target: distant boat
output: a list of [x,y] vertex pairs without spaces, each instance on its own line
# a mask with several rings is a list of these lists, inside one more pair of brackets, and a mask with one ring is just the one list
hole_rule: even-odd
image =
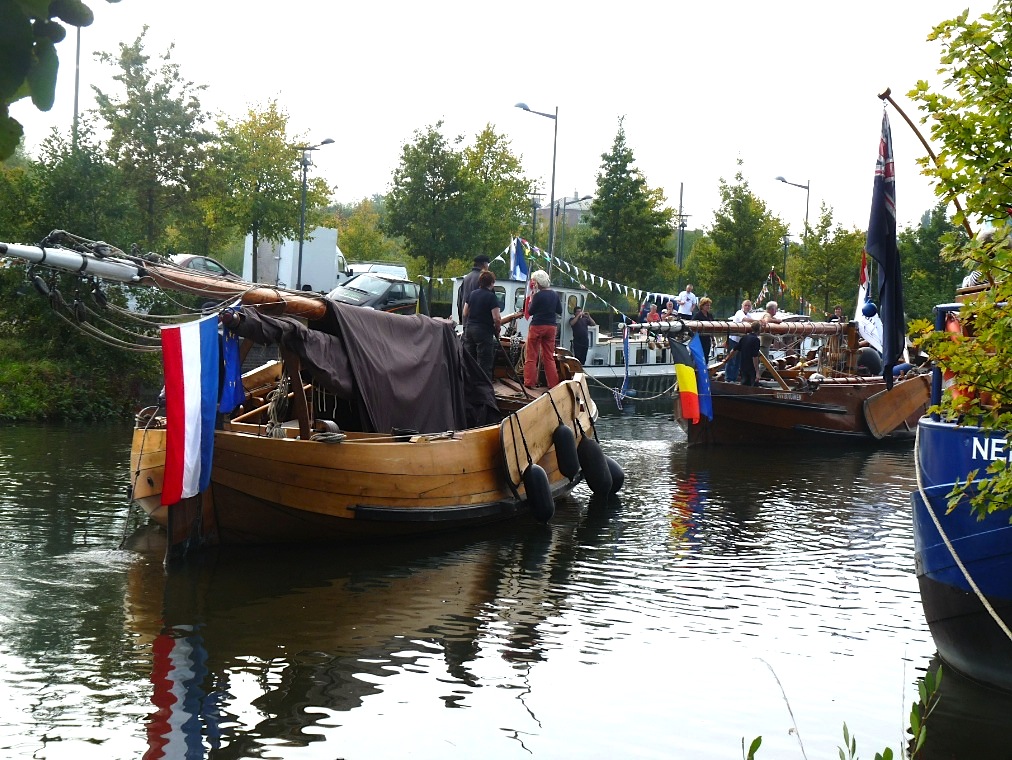
[[[762,333],[805,341],[805,349],[787,358],[762,359],[766,371],[758,386],[746,386],[723,380],[722,362],[707,367],[714,416],[694,424],[682,416],[679,396],[675,397],[674,417],[687,436],[689,445],[824,444],[873,444],[904,440],[912,442],[917,422],[927,407],[929,392],[928,375],[913,373],[896,381],[890,391],[880,376],[859,375],[855,372],[859,355],[854,324],[798,320],[762,324]],[[750,328],[741,323],[685,321],[661,328],[673,332],[719,335],[742,334]]]

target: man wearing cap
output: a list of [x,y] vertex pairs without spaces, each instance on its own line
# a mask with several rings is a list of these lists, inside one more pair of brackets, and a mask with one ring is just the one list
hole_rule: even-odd
[[481,273],[489,269],[490,257],[484,254],[481,254],[475,257],[473,261],[474,265],[472,269],[463,279],[457,295],[457,314],[461,324],[466,324],[463,317],[464,305],[467,303],[468,297],[478,286],[478,279]]

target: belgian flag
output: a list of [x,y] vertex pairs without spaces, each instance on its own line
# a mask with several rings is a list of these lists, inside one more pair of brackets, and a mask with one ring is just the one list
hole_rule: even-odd
[[672,340],[670,344],[672,353],[681,409],[681,416],[694,424],[698,424],[700,419],[700,410],[696,371],[692,357],[688,348],[676,340]]

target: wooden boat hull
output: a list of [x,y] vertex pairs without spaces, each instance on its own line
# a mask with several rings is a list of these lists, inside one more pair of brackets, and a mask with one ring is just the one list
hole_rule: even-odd
[[515,517],[529,510],[522,474],[532,462],[545,469],[553,498],[569,492],[580,478],[569,479],[559,471],[551,435],[560,423],[590,436],[597,411],[582,374],[512,412],[501,424],[446,434],[401,436],[350,433],[338,444],[296,439],[297,429],[289,429],[287,438],[268,438],[262,426],[238,424],[216,432],[210,490],[167,509],[160,502],[165,453],[165,429],[136,428],[132,448],[133,497],[151,518],[170,530],[170,545],[198,527],[206,544],[302,543],[341,542],[424,534],[462,528]]
[[[965,480],[969,472],[977,469],[981,473],[994,458],[1004,458],[1004,436],[986,434],[977,428],[923,418],[919,424],[917,458],[923,489],[912,493],[916,572],[926,620],[942,661],[974,680],[1012,692],[1012,642],[985,606],[985,600],[1007,627],[1012,628],[1012,527],[1005,512],[991,513],[981,520],[964,504],[948,513],[947,496],[957,480]],[[960,568],[953,555],[957,555],[967,573]],[[976,591],[965,575],[972,577]]]
[[[875,443],[882,440],[873,435],[865,417],[864,406],[866,401],[885,389],[884,383],[871,381],[839,382],[827,380],[808,390],[784,390],[771,383],[753,387],[719,381],[711,381],[711,395],[713,406],[713,420],[701,418],[699,424],[691,424],[681,417],[677,396],[675,414],[687,435],[689,445],[740,445],[762,443],[791,444],[811,442],[852,444],[857,443]],[[912,377],[923,388],[922,399],[896,429],[883,438],[890,440],[913,440],[917,422],[926,409],[929,395],[927,383]]]

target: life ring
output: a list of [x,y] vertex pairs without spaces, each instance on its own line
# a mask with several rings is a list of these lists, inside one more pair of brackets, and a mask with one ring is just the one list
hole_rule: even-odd
[[532,464],[524,471],[523,478],[527,500],[534,518],[542,523],[547,523],[554,515],[555,507],[550,485],[546,471],[540,465]]
[[588,436],[584,435],[577,447],[578,456],[584,478],[591,489],[595,494],[604,495],[609,494],[612,490],[613,485],[611,472],[605,455],[596,440]]
[[571,481],[580,473],[580,464],[575,436],[572,429],[565,424],[559,423],[552,436],[559,471]]

